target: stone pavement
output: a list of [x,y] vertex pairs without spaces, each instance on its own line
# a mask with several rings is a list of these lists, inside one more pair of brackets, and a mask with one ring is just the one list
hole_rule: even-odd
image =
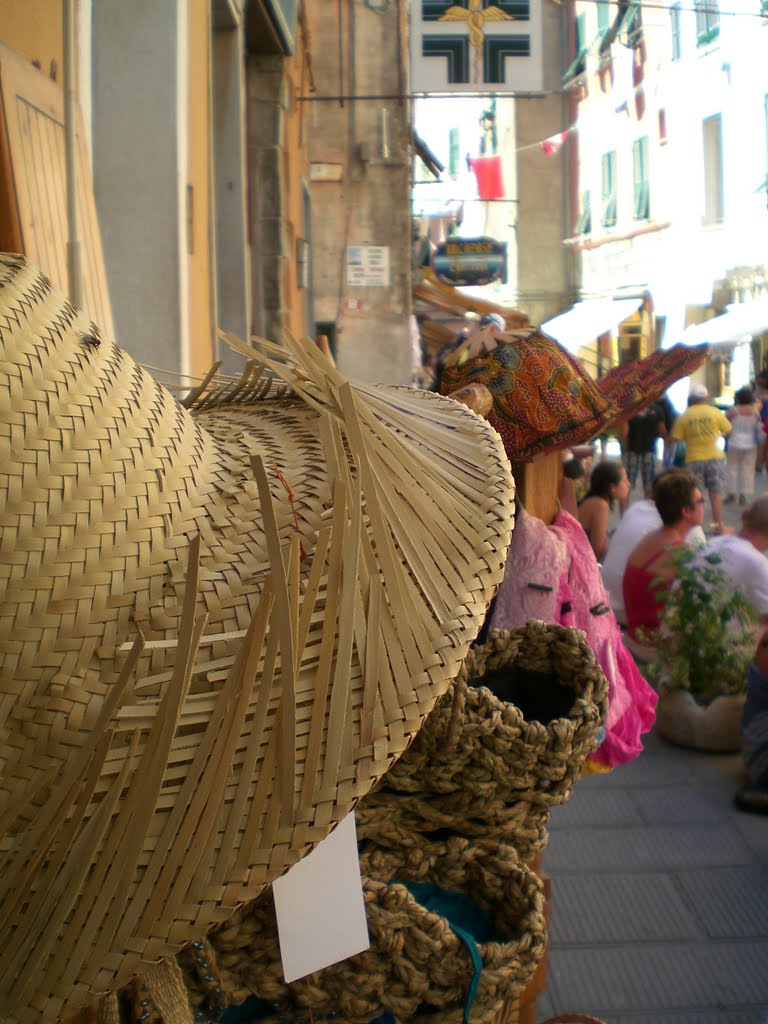
[[581,778],[568,803],[552,811],[549,843],[544,855],[544,867],[552,879],[552,910],[548,988],[537,1007],[539,1019],[570,1010],[593,1013],[611,1024],[756,1024],[768,1015],[768,819],[737,811],[731,801],[741,773],[739,755],[710,755],[673,747],[651,732],[644,753],[634,762],[607,775]]
[[[731,798],[742,777],[739,755],[712,755],[673,747],[652,732],[646,739],[646,750],[636,761],[607,775],[581,778],[568,803],[552,811],[549,843],[544,855],[544,867],[553,880],[548,987],[536,1006],[539,1020],[570,1010],[595,1014],[610,1024],[755,1024],[768,1019],[768,818],[736,811]],[[738,527],[741,508],[726,506],[726,523]],[[768,473],[757,477],[757,494],[768,490]]]

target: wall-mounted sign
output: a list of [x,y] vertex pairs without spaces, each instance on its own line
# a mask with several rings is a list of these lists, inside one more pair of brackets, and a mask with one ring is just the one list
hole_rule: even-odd
[[483,285],[499,280],[505,281],[507,273],[507,244],[485,237],[468,239],[460,238],[451,238],[437,246],[432,256],[432,266],[438,278],[445,283],[456,286]]
[[390,281],[390,251],[388,246],[347,246],[347,285],[351,287],[389,287]]
[[411,86],[414,92],[499,94],[521,92],[540,92],[543,88],[543,57],[542,0],[414,0],[410,3],[411,29]]
[[339,163],[313,162],[310,165],[310,180],[314,182],[329,181],[334,182],[338,182],[342,180],[342,165]]

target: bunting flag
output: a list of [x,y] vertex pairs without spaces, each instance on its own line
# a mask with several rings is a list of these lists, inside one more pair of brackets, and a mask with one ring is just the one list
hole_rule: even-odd
[[486,201],[504,198],[503,165],[501,155],[472,158],[470,164],[477,180],[478,195],[481,200]]
[[561,148],[571,129],[566,129],[564,131],[551,136],[539,142],[539,146],[546,156],[550,156],[558,152]]

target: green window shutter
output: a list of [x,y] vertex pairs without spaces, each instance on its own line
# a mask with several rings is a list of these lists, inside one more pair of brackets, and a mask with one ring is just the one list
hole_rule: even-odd
[[575,227],[575,235],[589,234],[591,231],[591,194],[588,189],[582,194],[581,209],[579,218]]
[[451,128],[449,131],[449,161],[448,172],[450,177],[457,178],[459,171],[459,159],[460,155],[459,142],[459,128]]
[[616,163],[616,152],[612,151],[602,155],[602,205],[601,222],[605,228],[615,226],[617,219]]
[[586,42],[586,14],[581,14],[576,17],[575,24],[575,57],[566,69],[562,79],[564,83],[584,73],[586,69],[586,58],[589,48]]
[[649,190],[648,167],[648,140],[646,136],[633,142],[633,219],[649,219]]
[[669,8],[670,17],[672,56],[672,61],[677,61],[681,59],[682,52],[681,33],[681,7],[678,2]]
[[603,34],[610,29],[610,13],[608,0],[598,0],[597,5],[597,11],[598,33]]
[[698,46],[706,45],[719,36],[720,28],[720,14],[717,0],[695,0],[697,42]]
[[627,46],[632,47],[638,46],[642,40],[643,33],[642,16],[642,9],[638,0],[631,0],[625,10],[620,26],[618,34],[624,41]]

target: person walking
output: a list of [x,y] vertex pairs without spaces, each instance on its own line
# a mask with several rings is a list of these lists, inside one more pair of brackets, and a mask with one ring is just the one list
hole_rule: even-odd
[[750,387],[742,387],[734,395],[734,405],[725,413],[732,425],[732,431],[728,438],[726,454],[728,485],[728,493],[725,499],[726,503],[737,500],[744,505],[753,498],[755,486],[755,472],[759,444],[762,439],[762,423],[754,395]]
[[731,423],[722,411],[709,404],[709,395],[705,385],[697,384],[690,388],[688,407],[677,419],[672,429],[672,439],[685,442],[685,468],[693,473],[702,489],[708,492],[716,534],[724,533],[723,512],[723,493],[726,483],[726,467],[725,454],[718,444],[720,438],[729,435],[733,429]]
[[[642,481],[643,497],[647,499],[651,497],[656,471],[656,449],[658,438],[666,436],[664,414],[658,402],[654,402],[641,410],[627,421],[622,447],[630,493],[634,487],[639,473]],[[626,510],[629,499],[628,495],[621,503],[622,515]]]

